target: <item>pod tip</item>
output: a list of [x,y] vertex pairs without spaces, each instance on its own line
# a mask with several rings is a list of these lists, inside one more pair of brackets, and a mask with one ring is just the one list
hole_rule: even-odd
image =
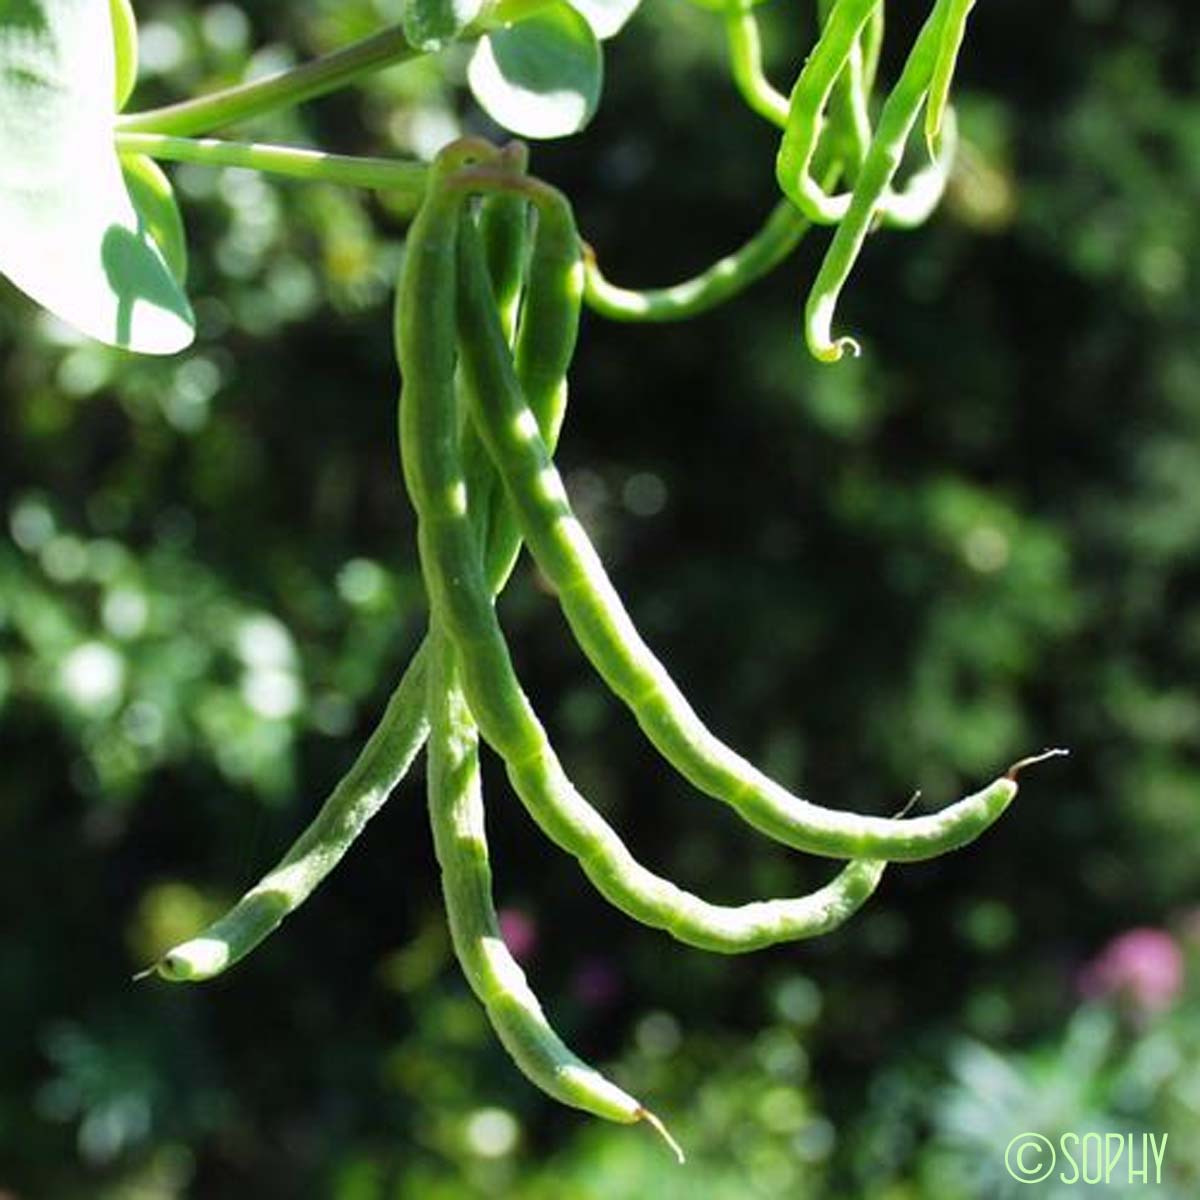
[[906,816],[914,807],[918,802],[922,794],[921,789],[916,789],[908,800],[900,810],[898,810],[893,819],[900,819]]
[[652,1112],[642,1107],[639,1111],[639,1119],[646,1121],[651,1127],[666,1143],[676,1157],[679,1164],[683,1165],[686,1161],[685,1153],[682,1148],[659,1118]]
[[1012,765],[1005,774],[1006,778],[1015,782],[1019,773],[1026,768],[1056,757],[1069,757],[1070,751],[1066,748],[1057,747],[1048,749],[1037,754],[1023,758]]

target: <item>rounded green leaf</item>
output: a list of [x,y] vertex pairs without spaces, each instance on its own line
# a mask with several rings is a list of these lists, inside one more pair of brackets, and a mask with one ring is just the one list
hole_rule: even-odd
[[598,39],[605,40],[617,35],[640,6],[641,0],[569,0],[571,6],[585,18]]
[[145,155],[122,155],[120,161],[125,182],[130,198],[144,228],[158,249],[177,283],[183,288],[187,278],[188,256],[185,226],[168,177],[156,161]]
[[138,42],[136,18],[132,8],[131,0],[110,0],[115,58],[115,110],[121,112],[135,88],[138,65]]
[[454,40],[476,19],[482,7],[482,0],[405,0],[402,23],[405,38],[411,45],[424,52],[437,52]]
[[113,138],[113,98],[117,90],[111,7],[96,0],[0,0],[0,272],[38,303],[84,333],[106,343],[146,353],[174,353],[192,342],[194,322],[190,307],[126,189]]
[[556,3],[517,23],[491,32],[479,41],[469,62],[468,79],[477,101],[498,124],[515,134],[533,139],[549,139],[570,135],[584,128],[596,110],[603,80],[602,50],[588,22],[567,3]]

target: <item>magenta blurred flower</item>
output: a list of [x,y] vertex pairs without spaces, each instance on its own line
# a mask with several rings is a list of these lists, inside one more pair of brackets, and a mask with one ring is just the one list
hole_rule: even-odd
[[1158,1012],[1170,1007],[1182,989],[1184,972],[1183,954],[1177,942],[1165,931],[1152,928],[1134,928],[1121,934],[1108,943],[1082,970],[1079,981],[1080,992],[1088,999],[1122,998],[1143,1014]]
[[497,914],[501,935],[508,949],[516,960],[525,961],[532,957],[536,949],[538,938],[537,928],[533,919],[524,911],[514,908],[502,908]]

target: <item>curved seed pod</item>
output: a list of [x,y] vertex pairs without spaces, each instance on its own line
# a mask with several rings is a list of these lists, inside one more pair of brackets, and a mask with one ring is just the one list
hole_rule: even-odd
[[[504,481],[525,537],[541,571],[555,586],[561,606],[583,651],[612,690],[627,704],[658,751],[697,788],[729,804],[749,823],[786,845],[830,857],[911,861],[932,857],[972,842],[1001,815],[1017,791],[1015,780],[1006,776],[936,814],[905,820],[862,816],[814,805],[791,794],[711,734],[636,630],[589,539],[570,508],[562,482],[526,408],[498,327],[464,289],[459,314],[474,317],[460,332],[462,363],[473,396],[486,394],[486,403],[477,403],[472,415]],[[537,202],[549,206],[566,205],[559,194],[541,184]],[[474,177],[483,186],[485,173],[465,171],[458,178]],[[477,711],[476,717],[491,742],[487,726]]]
[[[850,183],[857,191],[857,177],[871,149],[882,133],[872,136],[867,100],[877,67],[882,32],[883,8],[881,1],[872,7],[863,0],[829,0],[821,5],[825,15],[821,36],[792,91],[788,121],[777,160],[777,178],[786,195],[815,223],[839,224],[851,210],[853,191],[830,195],[829,186],[813,178],[813,159],[823,127],[822,111],[829,107],[828,127],[833,151],[843,163]],[[941,201],[955,147],[948,138],[930,165],[917,172],[902,191],[891,190],[893,171],[875,198],[871,217],[890,227],[911,228],[924,222]]]
[[[214,977],[247,955],[300,906],[338,863],[407,772],[429,731],[425,707],[427,643],[423,643],[412,659],[373,734],[345,777],[338,783],[317,814],[276,865],[225,914],[195,937],[169,950],[159,962],[138,977],[154,973],[175,982],[199,982]],[[478,139],[464,139],[446,151],[446,162],[454,164],[497,157],[495,149]],[[492,474],[491,462],[481,458],[480,469]],[[491,589],[498,590],[503,581],[491,576]]]
[[946,17],[932,74],[925,114],[925,134],[930,157],[938,157],[938,143],[947,109],[950,87],[966,29],[967,19],[977,0],[953,0]]
[[[852,186],[868,148],[872,135],[868,105],[868,92],[865,79],[865,54],[863,43],[873,23],[874,16],[882,11],[881,3],[875,9],[851,47],[845,67],[837,77],[829,96],[827,129],[825,133],[835,155],[842,162],[848,183]],[[820,0],[818,8],[822,29],[827,25],[834,0]]]
[[495,1032],[518,1067],[530,1081],[558,1101],[624,1125],[646,1119],[663,1136],[682,1162],[683,1154],[662,1125],[641,1104],[572,1052],[554,1032],[522,969],[505,946],[495,914],[479,767],[477,732],[459,688],[450,644],[434,625],[431,638],[428,702],[431,726],[428,754],[429,813],[451,936],[458,961],[471,988],[484,1007]]
[[868,97],[873,91],[877,75],[884,35],[885,15],[884,5],[881,3],[873,10],[861,37],[863,57],[863,88]]
[[826,107],[836,82],[845,70],[873,11],[883,0],[837,0],[829,14],[817,43],[800,73],[790,96],[788,117],[776,162],[776,177],[783,192],[815,224],[836,224],[846,215],[850,201],[849,194],[831,196],[814,180],[812,169]]
[[[828,886],[812,896],[729,908],[708,904],[648,871],[632,857],[612,828],[572,787],[517,680],[493,606],[487,594],[466,503],[453,407],[453,342],[447,345],[443,325],[445,306],[438,288],[441,272],[453,255],[453,240],[446,234],[419,257],[410,257],[401,297],[424,296],[418,312],[408,311],[398,326],[397,346],[405,382],[401,395],[401,446],[406,482],[418,515],[421,558],[432,605],[457,650],[464,689],[476,724],[506,761],[509,777],[529,811],[551,838],[575,856],[603,895],[630,915],[699,947],[733,953],[825,932],[839,924],[868,897],[883,870],[883,863],[852,863]],[[490,299],[485,267],[474,227],[468,220],[462,228],[469,294],[462,305],[464,330],[472,324],[471,311],[505,345]],[[461,203],[447,191],[434,190],[422,213],[435,213],[440,228]]]
[[[494,302],[508,341],[513,340],[525,283],[528,257],[530,210],[527,198],[519,193],[495,192],[484,197],[479,205],[478,220],[485,251]],[[502,555],[506,565],[515,559],[515,550],[506,543],[502,551],[497,549],[497,539],[490,530],[497,521],[512,525],[511,515],[505,517],[501,511],[507,504],[493,467],[474,429],[468,426],[463,429],[462,451],[465,475],[471,497],[472,515],[479,536],[485,539],[486,551],[497,567],[488,569],[488,578],[497,580],[497,590],[501,589],[510,569],[498,563]],[[504,152],[506,169],[524,175],[528,165],[528,151],[522,143],[514,142]]]
[[230,911],[197,936],[169,950],[151,971],[173,982],[197,982],[216,976],[250,952],[305,900],[341,858],[394,789],[421,748],[429,731],[425,708],[427,647],[421,646],[389,701],[383,718],[346,776],[340,781],[319,812],[282,859],[268,874],[245,894]]
[[759,23],[754,13],[754,0],[731,0],[724,12],[724,21],[732,75],[738,91],[751,109],[779,128],[786,127],[788,116],[788,99],[770,83],[764,71]]
[[[556,447],[564,418],[568,391],[567,374],[577,343],[583,292],[582,246],[573,220],[561,221],[560,214],[541,212],[539,216],[514,353],[517,375],[541,437],[548,445]],[[522,537],[499,477],[491,467],[488,505],[491,516],[486,565],[488,579],[507,580],[519,553]],[[471,428],[472,440],[477,442],[478,434]]]
[[950,107],[945,114],[937,141],[934,157],[913,173],[903,188],[888,191],[886,201],[879,210],[878,217],[882,224],[892,228],[909,229],[917,227],[929,219],[942,200],[958,148],[957,123],[954,110]]
[[827,251],[807,301],[805,317],[806,337],[811,353],[822,362],[837,362],[845,352],[859,353],[858,343],[852,338],[832,339],[832,322],[840,292],[853,267],[881,203],[900,164],[910,132],[928,92],[948,11],[959,0],[939,0],[919,33],[898,80],[883,107],[876,134],[864,162],[849,205]]
[[[530,214],[528,200],[520,194],[493,193],[483,198],[479,213],[479,224],[487,258],[488,268],[497,309],[509,340],[513,337],[527,269]],[[513,171],[523,174],[528,167],[528,150],[522,143],[514,143],[508,151],[508,163]]]

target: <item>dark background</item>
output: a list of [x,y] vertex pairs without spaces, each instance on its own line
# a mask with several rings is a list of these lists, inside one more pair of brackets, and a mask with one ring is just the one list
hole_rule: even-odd
[[[975,12],[956,87],[967,144],[944,207],[925,229],[872,237],[840,309],[866,353],[831,369],[807,359],[799,313],[825,237],[724,309],[679,327],[626,327],[587,316],[560,459],[571,491],[642,629],[717,732],[823,804],[886,814],[919,786],[930,809],[986,782],[1021,754],[1064,743],[1074,757],[1030,773],[1012,811],[977,844],[942,861],[891,869],[877,897],[844,931],[821,941],[730,960],[685,948],[614,913],[535,829],[489,763],[490,831],[506,928],[524,927],[529,976],[565,1036],[666,1117],[693,1157],[681,1172],[646,1131],[605,1125],[546,1102],[511,1066],[457,972],[447,943],[417,767],[338,871],[282,931],[224,978],[194,989],[129,976],[213,916],[277,858],[354,756],[424,628],[412,516],[397,473],[389,297],[404,228],[377,198],[203,168],[172,169],[189,226],[199,342],[179,360],[136,360],[74,339],[6,287],[0,306],[0,922],[0,1196],[7,1199],[208,1197],[858,1197],[915,1200],[1024,1194],[1004,1171],[1004,1146],[1019,1131],[1169,1132],[1162,1197],[1193,1197],[1200,1182],[1200,758],[1200,100],[1196,96],[1200,8],[1183,0],[986,0]],[[719,19],[676,0],[653,0],[606,52],[606,96],[591,129],[569,142],[534,146],[533,170],[566,190],[609,275],[630,286],[672,282],[739,244],[774,202],[774,133],[739,105],[725,71]],[[672,776],[580,659],[552,603],[523,564],[501,606],[519,666],[574,776],[647,862],[714,899],[734,901],[809,889],[831,869],[772,845]],[[143,107],[323,51],[397,18],[389,0],[190,5],[143,2]],[[495,135],[461,88],[462,58],[452,54],[238,133],[353,152],[427,153],[459,127]],[[762,11],[772,75],[785,87],[807,47],[809,14],[781,0]],[[892,5],[883,75],[890,80],[924,5]]]

